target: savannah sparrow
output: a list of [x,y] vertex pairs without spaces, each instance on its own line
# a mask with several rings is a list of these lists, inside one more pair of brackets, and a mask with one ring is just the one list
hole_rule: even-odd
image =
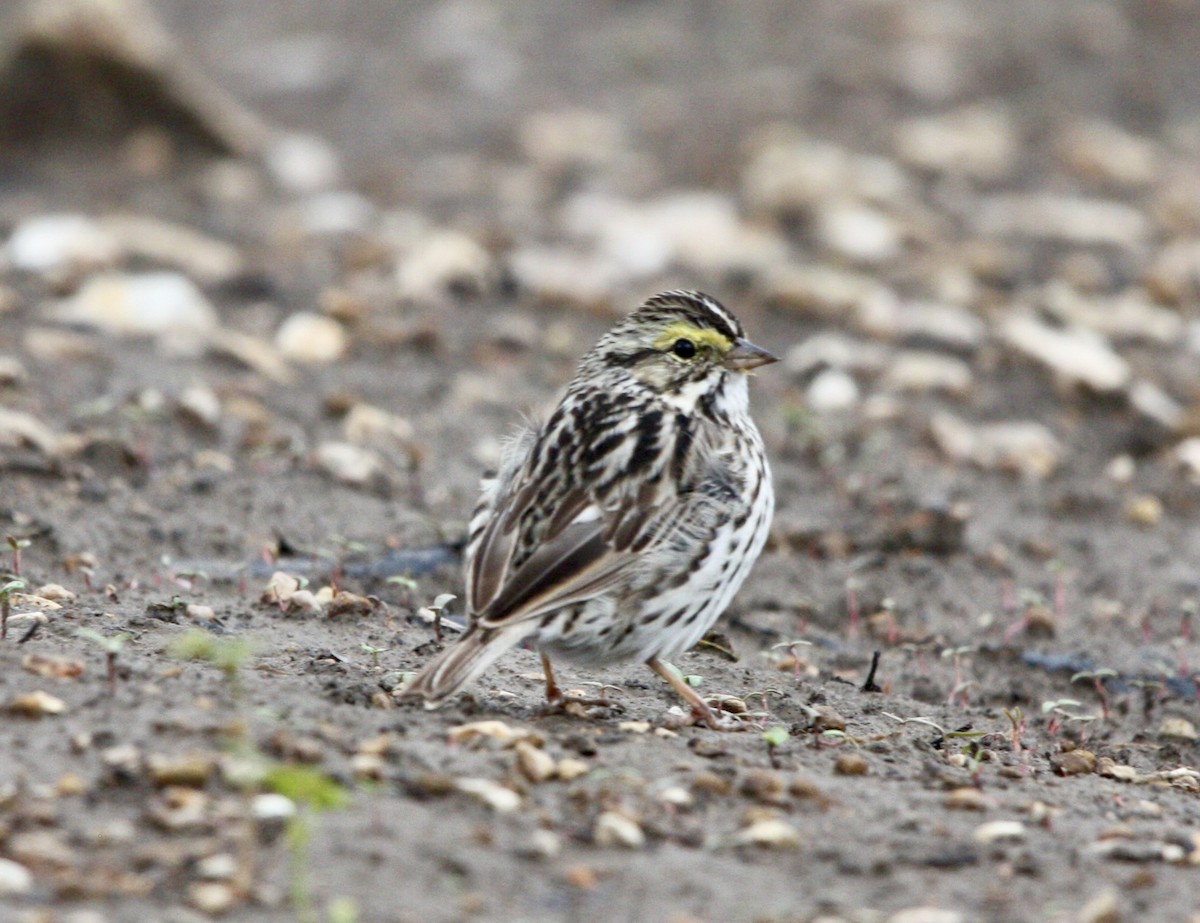
[[543,426],[526,428],[508,444],[496,472],[485,477],[469,529],[466,557],[467,630],[457,641],[432,659],[406,689],[406,695],[438,704],[481,675],[505,651],[527,639],[541,651],[549,701],[561,699],[550,665],[549,654],[587,663],[637,659],[645,662],[691,705],[693,719],[715,728],[726,726],[699,695],[661,662],[696,645],[728,605],[763,548],[773,514],[774,494],[762,440],[748,412],[748,372],[777,358],[746,340],[740,322],[710,295],[674,290],[653,297],[603,336],[586,356],[558,406]]

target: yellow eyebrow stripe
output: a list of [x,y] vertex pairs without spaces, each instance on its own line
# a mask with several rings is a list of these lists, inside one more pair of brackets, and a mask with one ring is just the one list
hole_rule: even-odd
[[654,342],[655,348],[666,350],[679,339],[684,338],[689,339],[699,347],[708,347],[723,353],[728,351],[733,345],[729,338],[713,330],[695,327],[684,322],[675,322],[668,325]]

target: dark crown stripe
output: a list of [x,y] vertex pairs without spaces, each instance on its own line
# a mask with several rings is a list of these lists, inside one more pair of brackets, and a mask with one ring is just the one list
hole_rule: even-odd
[[713,297],[697,291],[683,290],[673,290],[653,296],[643,305],[643,309],[683,309],[692,311],[699,320],[731,339],[739,339],[744,335],[740,322],[722,305]]

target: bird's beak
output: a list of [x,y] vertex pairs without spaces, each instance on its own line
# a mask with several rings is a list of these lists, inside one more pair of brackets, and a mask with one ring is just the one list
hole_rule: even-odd
[[744,339],[738,339],[725,355],[722,364],[724,368],[734,371],[748,372],[760,366],[779,361],[777,356],[758,346]]

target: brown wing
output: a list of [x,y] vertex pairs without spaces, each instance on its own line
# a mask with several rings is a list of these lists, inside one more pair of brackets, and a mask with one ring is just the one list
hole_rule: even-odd
[[[487,628],[509,625],[600,594],[619,583],[641,552],[686,530],[699,501],[712,505],[697,488],[713,481],[714,472],[694,472],[696,457],[715,457],[714,453],[693,453],[693,435],[686,421],[662,421],[652,421],[664,438],[641,460],[646,466],[639,477],[587,478],[587,485],[575,484],[555,494],[547,487],[562,483],[564,472],[549,465],[535,472],[534,461],[543,457],[535,447],[511,483],[526,485],[501,497],[468,565],[468,592],[476,619]],[[615,441],[610,449],[612,459],[629,459],[631,465],[635,454]],[[627,437],[640,447],[638,427],[630,427]],[[729,479],[726,471],[717,481]]]

